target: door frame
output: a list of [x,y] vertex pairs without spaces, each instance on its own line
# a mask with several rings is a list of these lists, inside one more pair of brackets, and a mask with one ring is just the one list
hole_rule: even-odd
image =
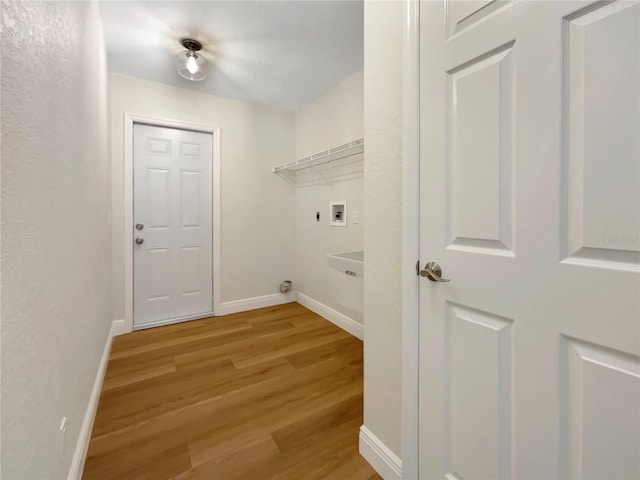
[[[125,333],[133,331],[134,310],[133,287],[134,283],[133,260],[133,174],[133,129],[135,123],[161,127],[165,127],[204,133],[212,134],[212,230],[213,310],[212,315],[216,315],[220,310],[220,260],[221,256],[220,231],[220,201],[221,197],[220,166],[220,127],[199,125],[180,121],[124,112],[124,176],[123,180],[124,220],[124,329]],[[170,323],[211,316],[209,314],[179,318],[146,326],[139,328],[146,328]]]
[[420,262],[420,36],[420,0],[404,0],[403,33],[403,125],[402,129],[403,157],[402,161],[403,179],[402,211],[403,215],[402,238],[402,337],[401,440],[402,479],[413,480],[419,478],[419,433],[418,429],[419,411],[419,341],[420,337],[419,278],[416,273],[416,261]]

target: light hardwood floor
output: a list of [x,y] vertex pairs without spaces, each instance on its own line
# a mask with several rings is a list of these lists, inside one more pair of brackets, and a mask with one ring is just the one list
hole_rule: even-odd
[[363,361],[362,342],[297,303],[140,331],[115,338],[95,420],[83,477],[88,480],[124,479],[295,480],[333,479],[338,480],[381,479],[358,453],[358,430],[362,422]]

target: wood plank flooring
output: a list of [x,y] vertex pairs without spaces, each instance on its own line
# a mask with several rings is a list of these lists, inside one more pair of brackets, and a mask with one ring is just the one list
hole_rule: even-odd
[[363,363],[362,342],[297,303],[135,332],[115,338],[96,415],[83,476],[87,480],[129,479],[284,480],[371,480],[380,478],[358,453],[358,430],[362,422]]

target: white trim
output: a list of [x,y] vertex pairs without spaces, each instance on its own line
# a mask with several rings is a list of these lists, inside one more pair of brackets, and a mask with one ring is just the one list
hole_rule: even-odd
[[112,329],[111,334],[112,332],[112,336],[116,336],[121,335],[127,332],[125,328],[125,320],[123,319],[116,319],[118,320],[113,320]]
[[261,296],[226,302],[221,303],[218,311],[215,315],[225,315],[247,311],[272,306],[295,302],[297,298],[297,293],[295,291],[285,294],[280,294],[280,293]]
[[364,340],[363,324],[324,304],[302,293],[298,292],[297,295],[297,301],[305,307],[321,316],[332,323],[358,338]]
[[202,314],[190,315],[181,317],[165,319],[133,326],[133,331],[143,330],[160,326],[169,325],[177,323],[199,319],[210,318],[214,316],[213,312],[207,312]]
[[384,443],[369,430],[365,425],[360,426],[359,443],[359,452],[365,459],[384,480],[402,480],[402,462],[399,457],[392,452]]
[[416,0],[406,0],[403,33],[403,166],[403,229],[402,234],[403,240],[402,251],[403,273],[402,288],[403,292],[402,341],[403,362],[402,373],[402,386],[401,453],[405,479],[419,479],[419,309],[419,278],[416,274],[416,262],[420,257],[420,88],[420,2]]
[[118,329],[117,322],[124,322],[121,320],[114,320],[107,338],[101,359],[99,364],[94,383],[76,444],[68,475],[68,480],[80,480],[82,476],[84,465],[89,444],[93,425],[97,409],[104,378],[107,367],[111,349],[114,333]]
[[219,315],[220,305],[220,262],[221,256],[220,237],[220,211],[221,199],[220,176],[220,128],[216,126],[206,126],[142,115],[132,114],[124,112],[124,149],[123,156],[124,160],[123,177],[124,193],[123,191],[124,209],[123,215],[124,223],[124,296],[125,301],[124,324],[124,332],[131,332],[133,328],[133,250],[132,246],[133,230],[133,123],[140,123],[164,127],[183,129],[211,134],[213,138],[212,165],[213,188],[212,192],[213,210],[213,252],[212,256],[213,270],[213,311],[215,315]]

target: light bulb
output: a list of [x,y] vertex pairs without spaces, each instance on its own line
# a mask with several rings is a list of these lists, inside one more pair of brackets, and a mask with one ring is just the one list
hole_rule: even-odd
[[186,65],[187,68],[190,73],[193,74],[197,72],[199,68],[197,64],[195,54],[191,53],[188,58]]
[[188,39],[184,39],[181,43],[185,49],[178,52],[175,57],[175,67],[177,72],[181,77],[191,81],[203,81],[206,77],[206,72],[205,58],[196,52],[202,48],[200,43],[194,40]]

